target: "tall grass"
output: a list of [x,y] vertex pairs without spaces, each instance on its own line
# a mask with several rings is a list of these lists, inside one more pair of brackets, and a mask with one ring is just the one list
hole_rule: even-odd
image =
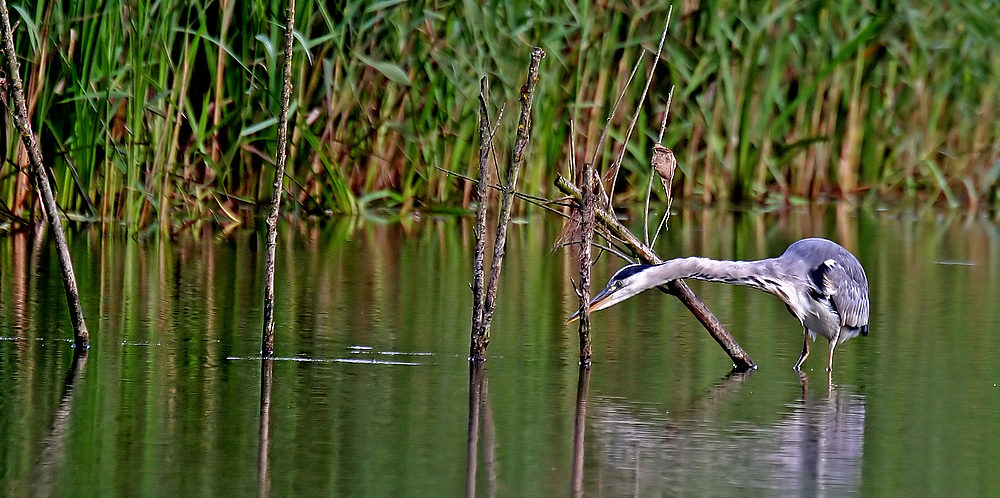
[[[852,4],[771,1],[764,4],[721,0],[685,3],[677,9],[651,101],[642,108],[636,137],[654,137],[670,84],[677,87],[664,143],[676,151],[681,170],[675,195],[689,201],[779,202],[847,197],[863,200],[891,196],[956,205],[997,205],[1000,170],[1000,52],[1000,3],[865,2]],[[520,73],[533,45],[549,53],[542,67],[534,115],[536,139],[522,178],[525,191],[547,195],[553,171],[567,164],[569,120],[576,122],[578,150],[589,150],[596,142],[612,103],[640,52],[654,47],[668,7],[558,2],[387,1],[377,3],[299,1],[293,106],[295,113],[289,169],[293,211],[313,213],[449,208],[468,204],[472,188],[435,168],[471,174],[475,166],[477,81],[489,74],[496,96],[516,103]],[[272,166],[280,75],[277,68],[282,2],[83,1],[22,3],[13,10],[32,112],[58,187],[61,207],[82,217],[123,223],[133,230],[151,226],[177,227],[192,219],[217,218],[221,224],[253,213],[271,194],[257,179]],[[650,140],[631,140],[619,199],[643,197]],[[0,177],[0,200],[20,215],[29,209],[18,202],[17,170],[22,160],[10,139]],[[633,109],[642,85],[634,85],[625,95],[621,109]],[[614,129],[623,129],[629,113],[618,113]],[[621,136],[612,136],[607,150],[620,147]]]

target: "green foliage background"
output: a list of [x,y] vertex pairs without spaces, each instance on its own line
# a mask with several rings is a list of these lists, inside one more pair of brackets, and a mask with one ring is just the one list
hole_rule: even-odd
[[[926,202],[996,206],[1000,168],[998,2],[751,2],[722,0],[676,4],[664,54],[626,154],[620,200],[645,197],[648,156],[672,84],[675,91],[664,143],[675,150],[680,164],[675,194],[689,201],[783,202],[800,199],[900,197]],[[376,208],[428,210],[467,206],[470,186],[436,168],[472,175],[478,143],[476,103],[479,77],[490,76],[495,109],[506,103],[499,145],[512,135],[517,96],[532,45],[546,50],[535,106],[533,144],[521,189],[537,195],[550,195],[553,173],[568,164],[570,121],[574,123],[577,161],[589,158],[614,101],[642,51],[654,52],[667,14],[666,3],[485,2],[453,1],[312,2],[297,1],[293,146],[286,185],[295,200],[289,207],[307,213],[356,213]],[[280,86],[279,53],[283,2],[32,1],[10,6],[33,120],[58,187],[60,206],[84,218],[120,221],[134,229],[207,218],[237,218],[267,199]],[[0,173],[0,201],[16,214],[29,213],[14,130],[7,124],[6,160]],[[634,110],[652,57],[646,56],[615,117],[603,162],[615,154]]]

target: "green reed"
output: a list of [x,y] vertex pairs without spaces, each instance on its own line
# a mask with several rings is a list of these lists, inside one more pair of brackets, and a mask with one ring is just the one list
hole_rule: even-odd
[[[994,82],[1000,80],[1000,4],[967,2],[944,6],[929,2],[835,4],[807,1],[757,4],[722,0],[676,8],[663,60],[629,146],[618,186],[623,201],[644,196],[650,145],[657,132],[670,85],[677,86],[664,143],[675,150],[682,172],[675,195],[689,201],[782,202],[847,197],[863,200],[890,197],[948,204],[997,206],[1000,171],[1000,95]],[[536,135],[522,179],[525,192],[549,196],[554,170],[565,168],[571,152],[588,161],[613,104],[640,53],[654,49],[668,8],[540,2],[387,1],[373,3],[299,1],[292,142],[287,175],[291,210],[310,214],[447,209],[468,204],[472,187],[436,168],[473,176],[477,138],[476,98],[479,76],[490,75],[494,97],[508,103],[501,130],[511,129],[524,64],[533,45],[546,50],[535,108]],[[30,105],[65,210],[85,218],[124,223],[131,230],[152,226],[179,227],[189,220],[247,218],[269,197],[260,172],[272,168],[280,75],[277,69],[282,2],[174,2],[85,0],[78,2],[34,2],[12,8]],[[602,152],[606,159],[615,155],[643,84],[633,84],[625,94]],[[15,205],[18,156],[10,139],[0,177],[0,201],[24,215],[26,207]],[[570,119],[575,123],[577,151],[568,150]],[[643,79],[650,62],[648,53],[637,78]]]

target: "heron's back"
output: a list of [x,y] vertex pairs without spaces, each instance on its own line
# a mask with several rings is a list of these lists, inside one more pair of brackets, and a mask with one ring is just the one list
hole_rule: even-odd
[[846,329],[841,331],[842,341],[859,334],[867,334],[869,318],[869,293],[867,277],[859,260],[851,253],[835,242],[820,238],[808,238],[797,241],[789,246],[779,259],[783,267],[806,277],[823,295],[828,296],[840,318],[840,325]]

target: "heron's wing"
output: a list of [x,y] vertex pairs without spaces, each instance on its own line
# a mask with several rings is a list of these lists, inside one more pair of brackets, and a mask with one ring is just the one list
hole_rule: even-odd
[[848,261],[846,265],[841,261],[828,259],[810,272],[810,276],[817,287],[829,297],[840,317],[842,326],[854,327],[866,330],[869,320],[869,296],[867,279],[861,266],[853,261]]

